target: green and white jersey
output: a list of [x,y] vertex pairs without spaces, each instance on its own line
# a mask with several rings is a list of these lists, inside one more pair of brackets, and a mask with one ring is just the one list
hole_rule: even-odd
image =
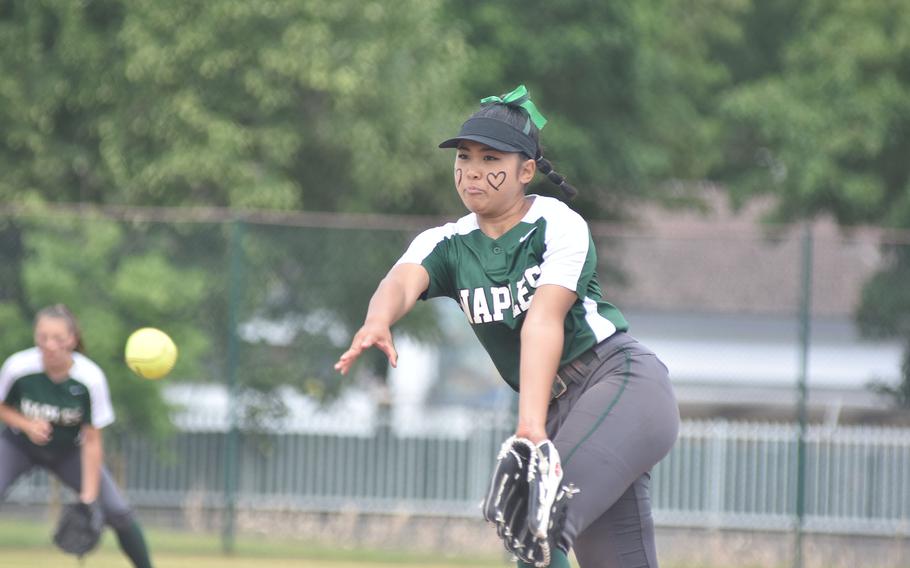
[[559,285],[575,292],[578,297],[565,319],[565,339],[560,366],[569,362],[591,347],[620,330],[628,330],[628,324],[618,309],[604,300],[596,275],[596,252],[587,224],[582,217],[557,199],[535,195],[533,204],[520,222],[498,239],[491,239],[480,230],[475,214],[466,215],[455,222],[427,230],[416,237],[398,263],[421,264],[429,272],[430,283],[422,298],[449,297],[459,303],[479,340],[508,384],[517,391],[519,384],[520,334],[523,321],[536,289],[545,284]]
[[77,444],[82,424],[88,424],[101,429],[115,421],[106,378],[99,366],[79,352],[73,353],[73,364],[67,379],[59,383],[52,380],[46,375],[40,349],[34,347],[11,355],[0,368],[0,400],[28,417],[46,420],[53,425],[52,439],[44,448],[49,450],[70,448]]

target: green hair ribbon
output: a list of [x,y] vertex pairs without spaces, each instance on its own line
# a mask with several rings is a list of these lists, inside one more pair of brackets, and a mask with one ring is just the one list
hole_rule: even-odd
[[[499,96],[492,96],[486,97],[481,100],[481,104],[504,104],[508,106],[519,107],[523,109],[527,113],[529,118],[539,130],[546,126],[547,120],[539,111],[531,100],[527,88],[523,85],[519,85],[516,89],[506,94]],[[525,127],[526,135],[530,128]]]

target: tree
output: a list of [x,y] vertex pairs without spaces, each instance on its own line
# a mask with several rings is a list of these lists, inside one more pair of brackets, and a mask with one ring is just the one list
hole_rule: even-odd
[[898,338],[904,342],[904,351],[900,373],[902,380],[897,386],[883,381],[875,381],[869,385],[875,391],[891,397],[899,408],[910,409],[910,288],[907,284],[910,277],[910,245],[906,244],[884,246],[886,262],[885,268],[874,275],[864,287],[861,302],[856,315],[857,321],[864,336],[878,339]]
[[[910,109],[910,5],[896,1],[869,3],[860,0],[812,1],[800,3],[756,2],[748,16],[754,24],[743,26],[758,37],[765,28],[779,41],[755,42],[766,47],[765,56],[747,61],[737,49],[727,52],[727,64],[747,63],[742,82],[723,96],[721,109],[726,123],[724,168],[713,173],[729,183],[734,195],[741,200],[762,193],[773,193],[778,199],[777,220],[790,220],[830,213],[844,228],[863,223],[910,229]],[[894,392],[910,392],[910,307],[906,292],[906,275],[910,269],[910,258],[905,247],[886,248],[887,267],[868,283],[856,315],[862,331],[876,337],[900,337],[908,346],[902,371],[904,384]],[[908,397],[898,398],[907,407]]]
[[[546,154],[581,192],[575,206],[595,218],[615,218],[628,214],[638,199],[672,197],[667,190],[673,180],[700,180],[721,156],[715,139],[720,130],[715,110],[716,95],[730,79],[724,67],[712,58],[712,46],[719,42],[735,42],[740,34],[736,17],[746,4],[741,0],[715,0],[699,3],[683,3],[654,0],[630,3],[613,3],[579,0],[571,2],[506,2],[454,1],[448,5],[451,16],[473,47],[471,66],[474,71],[466,77],[469,92],[479,96],[498,94],[524,82],[550,122],[542,133]],[[534,191],[549,192],[547,181],[540,181]],[[477,101],[469,100],[471,109]]]
[[[239,375],[245,388],[265,393],[286,385],[292,385],[321,400],[333,400],[352,379],[338,375],[333,366],[339,355],[349,346],[352,335],[362,324],[368,301],[377,284],[402,253],[414,231],[403,228],[367,226],[339,229],[272,225],[252,222],[245,223],[242,235],[242,297],[237,306],[243,322]],[[425,342],[437,341],[441,336],[432,305],[421,303],[396,328],[396,332],[402,332]],[[364,353],[362,364],[370,377],[384,379],[388,363],[383,353],[374,349]]]
[[0,5],[0,46],[5,54],[0,67],[0,120],[6,126],[0,138],[1,195],[64,201],[165,205],[217,205],[279,209],[378,211],[439,210],[451,205],[450,194],[439,191],[439,181],[449,179],[445,168],[426,167],[442,159],[433,144],[456,120],[447,102],[460,92],[464,45],[459,35],[446,27],[434,4],[413,0],[390,3],[316,0],[303,3],[294,1],[186,3],[175,0],[127,2],[117,0],[20,2],[9,0]]
[[210,349],[211,334],[200,315],[211,300],[208,292],[216,286],[218,275],[182,260],[179,251],[183,245],[166,226],[138,226],[101,218],[88,219],[45,212],[15,217],[21,246],[22,309],[8,299],[0,303],[0,315],[3,325],[0,342],[6,354],[23,349],[31,343],[32,318],[37,310],[50,304],[65,303],[73,310],[81,325],[87,355],[99,364],[107,375],[118,416],[112,430],[116,432],[141,431],[153,436],[166,434],[170,428],[168,411],[158,393],[158,383],[133,376],[123,362],[124,344],[129,333],[140,326],[154,326],[167,330],[180,347],[180,359],[174,374],[182,379],[200,374],[200,361]]
[[[455,206],[445,157],[434,146],[458,120],[447,101],[459,98],[465,47],[460,35],[448,28],[435,4],[414,0],[391,3],[329,0],[250,2],[235,0],[209,2],[93,0],[86,2],[1,0],[0,15],[0,200],[38,205],[37,221],[11,215],[0,228],[0,259],[5,263],[0,283],[0,345],[15,350],[28,340],[31,314],[44,303],[66,301],[86,320],[87,336],[99,342],[96,354],[111,374],[120,415],[151,431],[164,418],[155,383],[138,382],[122,372],[121,343],[134,326],[159,324],[173,334],[182,352],[176,375],[222,379],[228,307],[225,273],[230,248],[226,224],[156,226],[65,216],[60,227],[42,217],[41,203],[78,203],[387,212],[441,211]],[[333,294],[348,299],[359,285],[363,263],[339,264]],[[247,244],[270,253],[259,258],[295,258],[292,244],[276,241]],[[276,379],[260,369],[249,379],[252,386],[273,387]],[[270,296],[280,277],[250,291],[256,300]],[[298,302],[298,309],[315,311],[314,303]]]
[[773,191],[779,198],[779,218],[787,220],[828,212],[846,226],[867,222],[901,227],[910,216],[910,167],[905,158],[910,147],[910,79],[904,67],[910,54],[910,10],[902,2],[881,2],[873,5],[857,0],[803,2],[790,16],[798,22],[780,50],[780,68],[753,78],[724,94],[722,111],[728,122],[725,164],[731,165],[725,173],[739,196]]

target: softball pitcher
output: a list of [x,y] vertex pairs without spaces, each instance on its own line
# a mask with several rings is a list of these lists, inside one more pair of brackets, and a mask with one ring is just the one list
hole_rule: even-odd
[[0,420],[8,426],[0,435],[0,501],[18,477],[35,467],[45,468],[77,493],[81,502],[91,505],[116,532],[122,550],[137,568],[148,568],[152,566],[142,531],[103,462],[103,445],[101,429],[115,421],[105,374],[95,363],[81,353],[82,343],[78,322],[66,307],[60,304],[41,309],[36,316],[34,328],[35,347],[12,354],[0,368]]
[[421,299],[444,296],[457,302],[505,381],[520,394],[515,435],[536,444],[552,441],[562,461],[563,481],[579,494],[569,501],[549,565],[568,568],[567,552],[572,548],[582,568],[657,567],[657,562],[649,496],[649,470],[668,453],[677,438],[679,411],[664,363],[626,332],[629,326],[619,310],[606,301],[596,277],[596,252],[586,221],[559,200],[524,192],[538,169],[572,198],[576,192],[540,153],[539,132],[546,122],[522,86],[504,96],[483,98],[480,109],[463,124],[458,135],[439,144],[441,148],[455,148],[454,185],[469,215],[421,233],[380,283],[371,300],[363,325],[356,333],[349,349],[342,354],[334,367],[344,375],[365,348],[378,347],[395,367],[398,359],[390,328]]

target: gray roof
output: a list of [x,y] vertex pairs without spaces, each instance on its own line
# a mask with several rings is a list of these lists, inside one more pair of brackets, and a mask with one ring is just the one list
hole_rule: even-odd
[[[704,210],[667,209],[651,204],[642,204],[634,224],[615,225],[592,223],[591,227],[601,260],[601,279],[607,297],[621,308],[680,311],[789,315],[798,311],[801,285],[803,225],[774,226],[761,222],[771,207],[770,201],[756,201],[735,212],[722,191],[709,188],[703,192]],[[884,232],[871,228],[856,228],[845,234],[832,220],[822,219],[812,223],[814,243],[811,306],[815,316],[850,316],[858,304],[864,282],[884,264],[880,246]]]

